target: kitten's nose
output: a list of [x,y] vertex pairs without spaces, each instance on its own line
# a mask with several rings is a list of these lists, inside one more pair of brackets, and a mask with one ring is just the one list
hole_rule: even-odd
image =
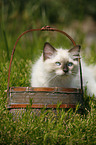
[[63,70],[66,74],[68,71],[68,66],[65,64],[63,68]]
[[64,68],[63,70],[66,74],[68,71],[68,69]]

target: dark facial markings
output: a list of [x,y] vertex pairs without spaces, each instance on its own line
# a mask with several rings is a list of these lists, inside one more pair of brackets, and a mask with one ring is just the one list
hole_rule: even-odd
[[73,66],[73,63],[72,62],[68,62],[67,66],[68,64],[68,68],[69,67]]
[[64,64],[63,69],[63,70],[66,74],[69,70],[68,65],[66,64]]
[[65,65],[64,63],[63,70],[66,74],[69,70],[69,68],[73,66],[73,63],[71,62],[67,62]]
[[67,62],[62,66],[62,65],[61,62],[55,62],[55,63],[58,67],[61,66],[63,67],[62,68],[65,73],[68,73],[69,69],[73,66],[73,63],[71,62]]

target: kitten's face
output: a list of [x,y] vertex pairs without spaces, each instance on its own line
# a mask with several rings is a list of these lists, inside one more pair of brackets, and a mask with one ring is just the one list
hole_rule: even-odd
[[78,56],[79,56],[80,48],[80,46],[76,46],[73,48],[69,50],[60,49],[56,49],[48,43],[45,43],[43,52],[43,56],[45,68],[47,72],[51,73],[55,73],[56,75],[63,76],[61,75],[65,76],[70,74],[74,74],[73,75],[77,73],[78,71],[78,61],[76,60],[79,60],[75,58]]

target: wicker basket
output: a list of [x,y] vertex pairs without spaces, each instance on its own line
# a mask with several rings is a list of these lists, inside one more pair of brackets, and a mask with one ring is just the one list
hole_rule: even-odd
[[11,67],[12,61],[16,46],[20,38],[25,34],[32,31],[56,31],[61,33],[67,36],[72,42],[75,47],[76,45],[76,44],[74,40],[66,33],[65,32],[54,28],[49,28],[51,27],[47,26],[40,29],[34,29],[28,30],[21,34],[18,38],[14,46],[11,57],[10,62],[8,76],[8,85],[7,89],[8,105],[7,107],[10,109],[15,109],[26,108],[26,106],[30,105],[30,101],[32,101],[31,107],[36,109],[40,109],[44,107],[49,108],[56,108],[59,102],[60,104],[60,108],[75,108],[78,103],[82,104],[83,102],[83,90],[82,77],[82,73],[81,66],[80,57],[78,58],[80,70],[80,79],[81,87],[80,89],[76,88],[61,88],[57,87],[47,88],[38,87],[40,88],[26,87],[9,87],[10,83],[10,77]]

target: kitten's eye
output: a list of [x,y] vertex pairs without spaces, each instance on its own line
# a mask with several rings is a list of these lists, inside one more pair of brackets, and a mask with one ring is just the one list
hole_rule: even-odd
[[74,64],[71,62],[69,62],[68,65],[70,67]]
[[59,66],[62,64],[60,62],[56,62],[56,65]]

